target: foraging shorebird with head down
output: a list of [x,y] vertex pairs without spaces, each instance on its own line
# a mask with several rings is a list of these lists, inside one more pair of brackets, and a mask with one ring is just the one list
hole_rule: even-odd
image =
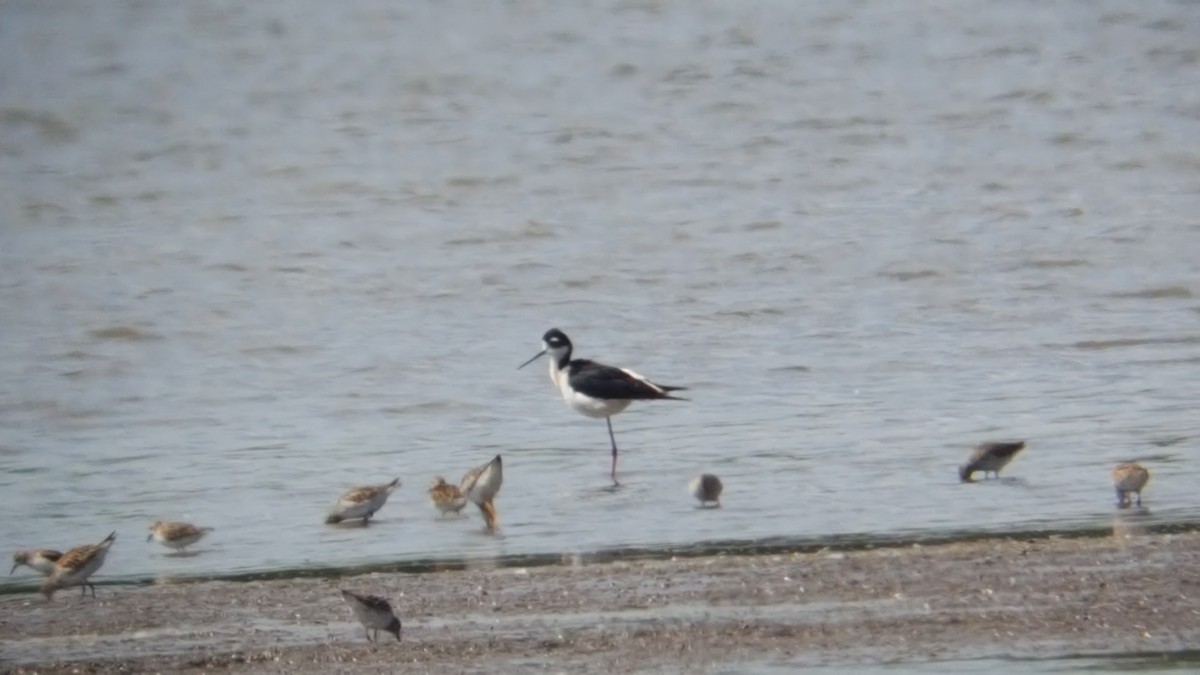
[[610,475],[615,485],[618,450],[610,418],[623,411],[635,400],[688,400],[670,394],[687,388],[657,384],[628,369],[610,366],[584,359],[572,359],[573,346],[569,338],[559,329],[549,329],[542,338],[543,350],[517,368],[522,368],[543,355],[550,355],[549,373],[551,378],[569,407],[585,416],[605,419],[610,437],[612,458]]
[[497,514],[494,503],[494,499],[503,482],[502,460],[499,454],[489,462],[471,469],[464,475],[459,487],[462,495],[480,508],[485,520],[486,527],[489,532],[494,531],[497,523]]
[[10,575],[14,573],[22,565],[26,565],[43,576],[47,576],[52,573],[58,560],[62,557],[63,553],[52,549],[35,549],[26,551],[19,551],[13,554],[13,565]]
[[369,641],[378,643],[378,632],[382,630],[393,634],[399,642],[401,638],[401,621],[395,614],[391,604],[384,598],[372,595],[354,593],[343,589],[341,593],[343,598],[365,630]]
[[214,530],[210,527],[199,527],[185,522],[163,521],[156,521],[149,527],[150,533],[145,540],[149,543],[152,539],[169,548],[180,551],[202,539],[208,533]]
[[387,501],[389,496],[400,484],[400,479],[396,478],[388,484],[372,486],[360,486],[350,489],[340,497],[333,510],[326,519],[326,524],[336,524],[346,520],[362,519],[362,523],[366,525],[368,521]]
[[115,540],[115,530],[98,544],[81,546],[70,549],[57,560],[54,568],[42,584],[41,591],[49,601],[57,590],[73,586],[81,586],[81,596],[90,588],[95,598],[95,586],[88,580],[103,564],[107,553]]
[[1003,442],[985,442],[978,445],[974,448],[966,463],[959,468],[960,481],[965,482],[972,482],[972,474],[977,471],[983,471],[986,479],[988,473],[992,473],[998,480],[1000,470],[1006,466],[1026,445],[1026,441],[1007,441]]

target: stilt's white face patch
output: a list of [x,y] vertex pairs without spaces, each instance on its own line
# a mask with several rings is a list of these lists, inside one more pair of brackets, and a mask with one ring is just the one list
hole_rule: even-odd
[[568,345],[552,345],[543,341],[544,350],[547,355],[551,358],[552,362],[557,363],[572,350]]

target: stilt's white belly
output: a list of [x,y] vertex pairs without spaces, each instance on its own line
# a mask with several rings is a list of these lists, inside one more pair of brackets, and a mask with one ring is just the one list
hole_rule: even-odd
[[574,410],[586,416],[597,418],[606,418],[621,412],[632,402],[627,399],[598,399],[584,395],[570,388],[566,372],[557,369],[551,366],[551,378],[558,387],[566,403]]
[[595,418],[606,418],[621,412],[629,406],[630,400],[626,399],[622,400],[598,399],[592,398],[564,387],[562,391],[564,399],[572,409],[584,415]]

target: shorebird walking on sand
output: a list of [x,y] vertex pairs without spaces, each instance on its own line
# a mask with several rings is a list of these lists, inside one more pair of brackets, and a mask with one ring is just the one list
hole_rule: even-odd
[[431,503],[437,508],[442,515],[450,513],[460,513],[467,501],[459,487],[446,482],[445,478],[437,475],[433,480],[428,491]]
[[497,455],[489,462],[469,470],[461,480],[459,488],[464,496],[479,507],[485,520],[486,527],[489,532],[494,531],[497,521],[497,515],[494,503],[494,499],[502,484],[503,480],[502,461],[501,456]]
[[1026,441],[1013,441],[1011,442],[984,442],[975,447],[967,462],[959,468],[959,474],[962,482],[971,482],[973,473],[977,471],[983,471],[986,479],[988,473],[992,473],[998,479],[1000,470],[1006,466],[1026,445]]
[[58,560],[62,557],[63,553],[52,549],[36,549],[16,552],[13,556],[13,565],[10,575],[14,573],[20,565],[25,565],[38,572],[43,576],[47,576],[52,573]]
[[57,590],[72,586],[81,586],[81,596],[86,594],[86,590],[90,588],[95,598],[95,586],[89,582],[89,577],[102,566],[108,551],[115,540],[115,531],[98,544],[81,546],[70,549],[59,558],[54,568],[42,585],[41,591],[49,601]]
[[583,359],[571,359],[573,347],[569,338],[560,330],[552,329],[543,334],[543,350],[517,368],[522,368],[543,355],[549,354],[551,358],[549,368],[550,376],[570,408],[586,416],[605,419],[610,437],[612,457],[611,478],[615,484],[618,450],[610,417],[624,411],[633,400],[688,400],[669,394],[673,391],[685,390],[685,387],[659,385],[630,370],[606,365]]
[[362,519],[362,523],[366,525],[370,517],[386,503],[390,494],[400,485],[400,479],[396,478],[388,484],[373,486],[360,486],[352,488],[341,496],[326,521],[327,524],[336,524],[346,520]]
[[148,543],[152,539],[165,546],[178,551],[183,550],[188,546],[197,542],[214,529],[210,527],[197,527],[189,523],[183,522],[155,521],[149,528],[150,532],[146,540]]
[[342,597],[350,607],[354,615],[364,627],[369,641],[378,643],[378,631],[383,630],[394,635],[398,642],[401,638],[401,622],[386,599],[375,595],[358,594],[345,590],[341,590]]
[[1112,471],[1113,484],[1115,488],[1119,507],[1124,508],[1131,506],[1131,494],[1137,494],[1136,506],[1141,506],[1141,492],[1151,476],[1147,470],[1135,462],[1119,463]]
[[723,485],[720,479],[716,475],[706,473],[694,477],[689,483],[688,489],[690,494],[700,501],[701,507],[706,507],[710,502],[714,508],[720,506],[719,498],[723,490]]

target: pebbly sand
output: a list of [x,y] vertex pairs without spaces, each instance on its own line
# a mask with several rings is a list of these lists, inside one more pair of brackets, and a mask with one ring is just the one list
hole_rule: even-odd
[[[867,550],[570,564],[525,568],[488,568],[408,574],[374,574],[346,577],[100,587],[97,601],[69,589],[49,603],[32,593],[0,597],[0,667],[18,673],[213,672],[559,672],[699,671],[1000,657],[1036,658],[1066,655],[1171,652],[1200,648],[1200,532],[1130,535],[1118,527],[1117,537],[998,539],[924,546],[915,544]],[[336,591],[340,587],[386,595],[397,605],[404,624],[402,642],[382,638],[379,647],[368,643]]]

